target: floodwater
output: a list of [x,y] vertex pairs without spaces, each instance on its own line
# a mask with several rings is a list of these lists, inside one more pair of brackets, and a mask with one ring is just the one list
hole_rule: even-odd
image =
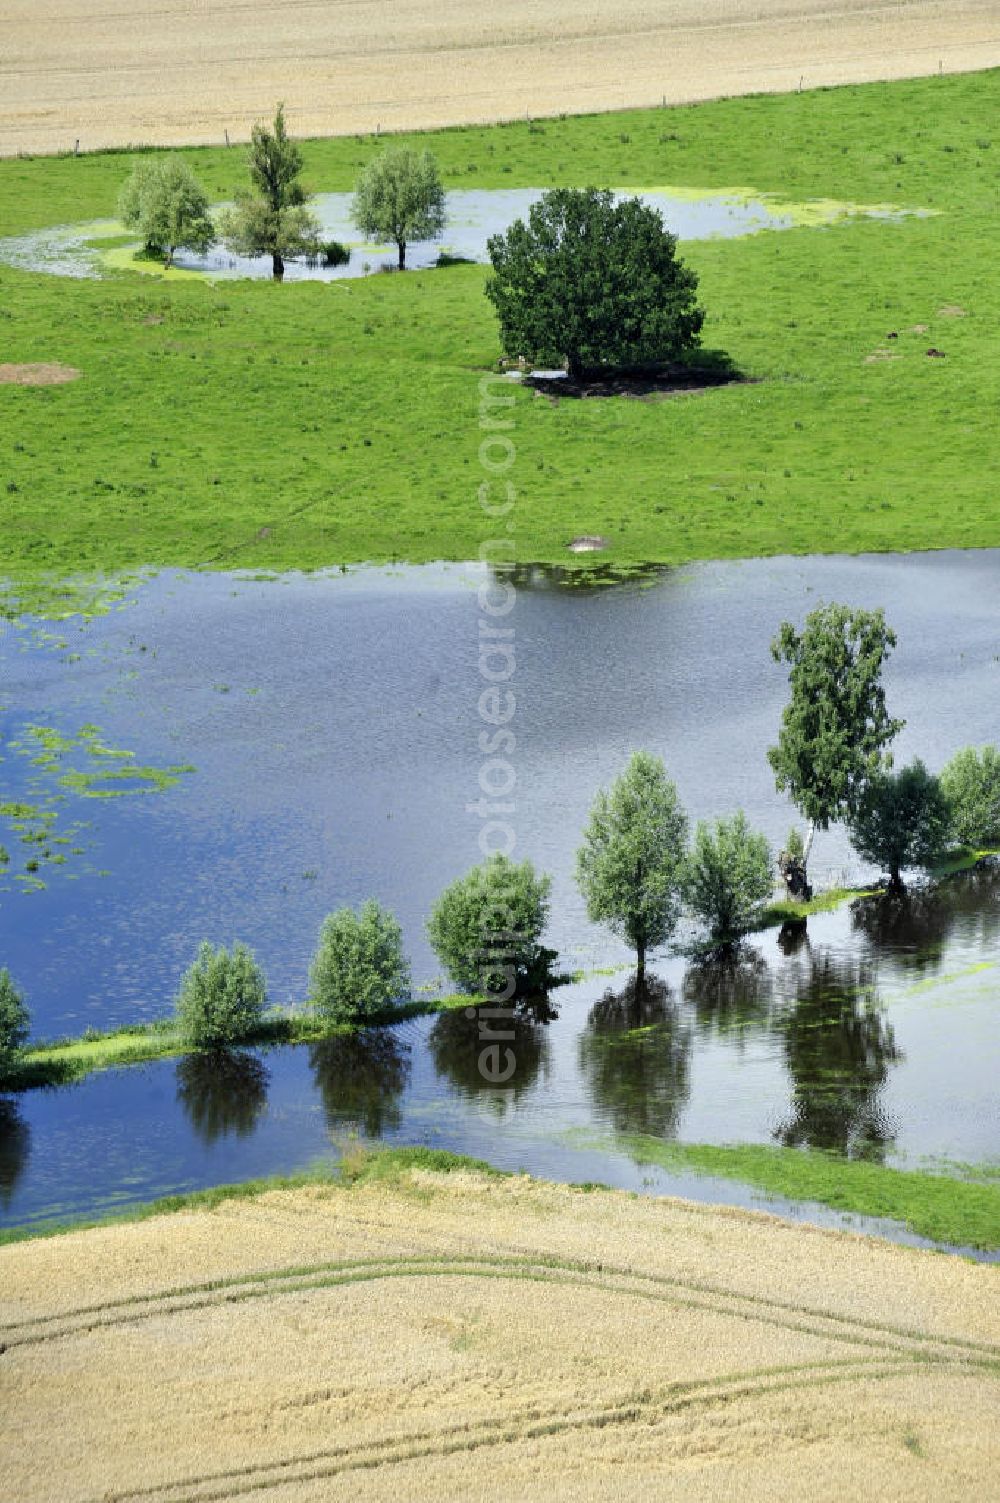
[[[804,944],[762,934],[735,973],[663,956],[648,996],[630,994],[627,952],[588,922],[572,879],[573,857],[592,797],[641,745],[663,756],[693,819],[743,809],[777,847],[794,819],[766,764],[787,686],[767,647],[782,618],[798,622],[822,599],[884,606],[900,640],[885,677],[891,711],[907,718],[897,754],[939,766],[959,745],[996,740],[1000,554],[988,553],[761,560],[654,571],[644,583],[566,588],[554,571],[520,570],[513,612],[517,852],[554,875],[549,942],[566,969],[591,973],[519,1020],[513,1089],[488,1088],[479,1075],[477,1025],[457,1012],[330,1044],[238,1057],[222,1070],[191,1059],[96,1076],[66,1091],[29,1093],[0,1108],[0,1219],[10,1222],[95,1211],[175,1190],[304,1166],[349,1131],[456,1149],[542,1174],[739,1198],[745,1192],[637,1166],[624,1150],[623,1134],[692,1142],[774,1142],[815,1146],[889,1162],[996,1161],[1000,878],[984,871],[898,904],[873,903],[812,919]],[[166,1016],[181,973],[201,939],[249,941],[266,969],[274,1001],[301,1002],[318,925],[327,910],[374,894],[399,913],[418,984],[439,977],[422,928],[436,894],[479,858],[479,606],[480,567],[454,565],[260,579],[164,572],[106,616],[42,631],[4,626],[0,649],[3,800],[49,807],[46,839],[24,845],[11,815],[0,830],[11,860],[0,872],[1,957],[29,994],[37,1037]],[[59,779],[95,750],[132,753],[139,769],[182,768],[172,785],[91,799]],[[813,875],[825,884],[868,878],[838,830],[817,837]]]
[[[489,236],[505,231],[516,218],[524,218],[544,189],[450,190],[447,195],[447,227],[440,241],[415,241],[407,247],[406,263],[412,270],[434,266],[442,255],[485,263]],[[795,217],[767,201],[711,192],[699,197],[677,196],[665,191],[622,190],[620,198],[638,192],[644,201],[661,211],[666,227],[681,239],[725,238],[792,226]],[[69,276],[100,275],[103,255],[95,244],[103,231],[110,236],[121,232],[121,226],[110,221],[102,225],[57,227],[21,236],[0,239],[0,263]],[[285,280],[325,280],[354,278],[397,266],[397,248],[363,241],[351,218],[351,193],[318,194],[309,205],[322,224],[324,240],[335,239],[351,249],[348,264],[333,268],[288,261]],[[176,267],[218,277],[271,277],[271,259],[238,257],[220,246],[202,256],[182,250],[175,258]]]

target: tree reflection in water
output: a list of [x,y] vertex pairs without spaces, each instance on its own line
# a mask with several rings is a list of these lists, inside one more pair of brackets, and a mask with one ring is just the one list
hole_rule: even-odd
[[902,970],[919,974],[939,969],[950,941],[959,931],[970,945],[981,950],[995,947],[1000,936],[1000,864],[993,861],[921,889],[910,889],[904,894],[859,900],[851,906],[852,928],[866,939],[878,959],[889,959]]
[[782,1038],[785,1059],[792,1081],[792,1115],[775,1133],[784,1145],[830,1150],[848,1157],[881,1161],[893,1140],[891,1125],[884,1115],[879,1097],[891,1066],[901,1059],[891,1028],[881,1010],[872,972],[859,962],[809,950],[788,989],[790,1002],[774,1023]]
[[761,952],[749,946],[741,946],[731,954],[695,964],[685,974],[682,989],[684,1001],[692,1005],[700,1032],[727,1037],[741,1045],[747,1035],[766,1028],[770,1020],[774,983],[770,968]]
[[[548,1065],[547,1025],[558,1017],[558,1012],[546,997],[518,1001],[510,1015],[499,1018],[480,1016],[479,1009],[472,1006],[444,1012],[436,1019],[428,1037],[429,1052],[437,1075],[446,1080],[464,1097],[488,1102],[499,1116],[531,1087]],[[481,1055],[494,1041],[499,1049],[498,1070],[505,1071],[512,1055],[513,1071],[509,1079],[499,1084],[491,1081],[481,1065]]]
[[669,1138],[676,1135],[679,1118],[688,1098],[691,1030],[681,1019],[669,987],[657,977],[647,977],[643,983],[633,976],[625,987],[617,992],[610,990],[592,1007],[579,1047],[581,1067],[595,1105],[617,1131]]
[[328,1127],[334,1132],[355,1128],[370,1138],[379,1137],[398,1127],[401,1119],[400,1099],[408,1081],[411,1066],[409,1046],[401,1041],[392,1028],[374,1027],[349,1034],[327,1038],[309,1047],[309,1059],[317,1090],[322,1101]]
[[5,1208],[9,1205],[14,1192],[27,1164],[30,1152],[30,1128],[23,1118],[16,1103],[8,1098],[0,1097],[0,1204]]
[[197,1135],[209,1146],[225,1136],[246,1137],[253,1133],[267,1104],[268,1071],[259,1057],[247,1050],[222,1050],[191,1054],[178,1060],[176,1068],[177,1097]]

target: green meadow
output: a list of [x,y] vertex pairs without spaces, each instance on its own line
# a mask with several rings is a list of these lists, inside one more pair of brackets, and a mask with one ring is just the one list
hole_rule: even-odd
[[[516,555],[523,561],[570,561],[565,545],[580,532],[606,535],[613,565],[776,554],[1000,545],[993,458],[1000,369],[994,357],[1000,288],[994,275],[998,221],[1000,71],[980,74],[423,134],[409,138],[436,151],[450,188],[580,184],[755,190],[799,205],[828,200],[911,210],[901,218],[854,217],[727,241],[687,242],[684,253],[700,274],[707,350],[726,352],[746,382],[647,401],[624,397],[557,401],[520,389],[515,406]],[[0,362],[61,362],[82,371],[80,380],[50,388],[0,385],[0,567],[23,606],[59,607],[52,580],[162,566],[273,569],[476,557],[489,531],[479,507],[479,382],[501,353],[481,266],[458,266],[327,284],[167,280],[127,270],[90,282],[0,268]],[[130,156],[120,153],[0,161],[0,234],[111,216]],[[344,190],[383,140],[345,138],[305,142],[306,176],[313,190]],[[214,148],[185,151],[213,198],[228,197],[244,178],[244,152]]]

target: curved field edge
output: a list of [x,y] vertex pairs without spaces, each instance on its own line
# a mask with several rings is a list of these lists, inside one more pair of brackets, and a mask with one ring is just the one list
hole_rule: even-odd
[[[723,187],[740,184],[794,198],[894,203],[935,214],[890,221],[865,219],[685,245],[707,306],[706,349],[724,351],[750,381],[653,401],[620,398],[554,402],[527,389],[513,392],[517,559],[568,563],[567,542],[580,533],[606,536],[611,565],[746,556],[1000,546],[990,455],[1000,379],[991,336],[1000,312],[1000,288],[988,274],[995,246],[998,72],[912,82],[427,135],[453,185],[506,186],[581,181]],[[69,363],[84,374],[64,387],[0,387],[0,507],[9,612],[51,606],[54,580],[164,566],[281,569],[372,562],[477,558],[489,530],[478,503],[481,382],[500,352],[481,267],[466,265],[353,282],[168,284],[133,275],[86,283],[0,269],[0,331],[10,361]],[[12,231],[29,220],[88,219],[111,210],[128,158],[110,152],[99,157],[0,162],[0,224]],[[316,188],[346,188],[377,142],[352,139],[307,143],[308,170]],[[230,193],[244,170],[241,151],[193,153],[213,195]]]
[[[669,1144],[656,1139],[618,1136],[612,1145],[640,1162],[734,1179],[794,1201],[815,1202],[840,1211],[897,1221],[919,1235],[952,1249],[966,1247],[984,1251],[1000,1250],[1000,1185],[840,1159],[817,1151],[740,1146],[728,1148],[709,1145]],[[340,1164],[321,1163],[296,1175],[262,1178],[159,1199],[108,1216],[64,1223],[31,1225],[0,1230],[0,1245],[57,1235],[91,1226],[115,1225],[193,1209],[211,1209],[230,1200],[254,1198],[272,1191],[320,1185],[345,1188],[375,1181],[397,1184],[418,1170],[446,1173],[471,1171],[495,1178],[513,1177],[481,1160],[426,1147],[369,1147],[350,1145]],[[568,1187],[580,1194],[611,1192],[608,1186],[589,1184]]]

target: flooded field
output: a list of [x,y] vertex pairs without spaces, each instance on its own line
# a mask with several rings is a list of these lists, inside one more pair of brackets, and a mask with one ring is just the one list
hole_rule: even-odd
[[[557,571],[521,570],[515,607],[519,850],[554,877],[549,940],[565,969],[590,974],[519,1023],[518,1077],[509,1093],[481,1088],[472,1026],[461,1011],[344,1041],[236,1058],[221,1075],[195,1059],[98,1076],[68,1090],[9,1099],[0,1126],[0,1194],[4,1221],[81,1212],[184,1188],[305,1165],[349,1131],[438,1144],[539,1173],[638,1185],[663,1178],[615,1152],[615,1134],[687,1141],[796,1143],[889,1162],[991,1159],[1000,1142],[995,1114],[998,876],[981,872],[899,905],[870,903],[811,919],[805,941],[763,934],[735,973],[664,956],[648,997],[630,995],[627,953],[587,922],[571,871],[590,801],[638,745],[663,755],[692,819],[742,808],[778,847],[794,817],[766,764],[786,688],[767,646],[782,618],[798,620],[821,599],[884,605],[900,639],[886,676],[890,707],[908,720],[897,753],[938,767],[959,745],[996,739],[999,557],[981,554],[740,562],[658,571],[634,583],[568,586]],[[28,993],[36,1038],[164,1017],[198,941],[249,941],[266,969],[274,1002],[303,1002],[318,923],[329,909],[375,895],[399,912],[418,985],[441,983],[422,925],[438,892],[477,859],[477,566],[439,566],[266,579],[165,573],[140,585],[110,614],[53,628],[3,626],[4,866],[0,871],[3,959]],[[869,879],[837,829],[818,837],[813,874],[824,886]]]
[[[158,270],[155,263],[133,261],[139,243],[121,245],[122,226],[113,220],[82,226],[60,226],[18,237],[0,237],[0,263],[67,276],[94,276],[106,269]],[[441,256],[481,262],[487,261],[487,239],[505,230],[517,217],[526,217],[532,203],[540,199],[543,189],[452,190],[447,195],[448,225],[440,241],[411,243],[407,248],[407,264],[412,270],[435,266]],[[683,239],[739,236],[760,230],[787,228],[797,221],[792,213],[762,199],[738,194],[629,189],[620,194],[639,192],[645,201],[661,211],[667,228]],[[324,240],[335,239],[350,249],[350,261],[337,267],[288,261],[285,279],[327,280],[357,277],[396,267],[396,247],[362,241],[351,217],[352,193],[317,194],[310,206],[322,225]],[[175,257],[175,268],[217,277],[271,277],[270,257],[241,258],[219,245],[203,256],[182,249]]]

